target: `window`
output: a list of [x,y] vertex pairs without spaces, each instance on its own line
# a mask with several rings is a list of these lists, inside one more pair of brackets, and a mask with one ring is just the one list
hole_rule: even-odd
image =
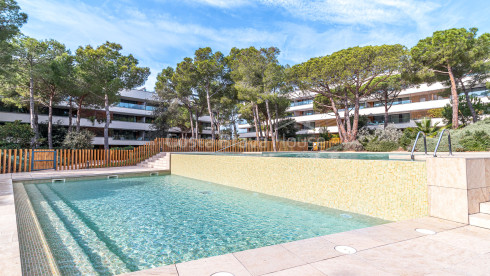
[[315,114],[313,110],[307,110],[309,111],[304,111],[303,114],[303,116],[310,115],[314,115]]

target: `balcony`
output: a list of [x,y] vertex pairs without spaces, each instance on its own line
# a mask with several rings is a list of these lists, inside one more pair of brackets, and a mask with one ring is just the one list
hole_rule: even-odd
[[152,106],[148,106],[137,104],[121,102],[120,102],[116,105],[115,106],[124,108],[128,108],[142,110],[152,111],[156,109],[156,107]]

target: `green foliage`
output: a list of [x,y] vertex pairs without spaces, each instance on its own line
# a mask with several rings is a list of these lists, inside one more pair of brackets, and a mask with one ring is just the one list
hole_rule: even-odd
[[4,125],[0,126],[0,148],[18,149],[25,148],[29,148],[31,140],[34,136],[34,134],[29,125],[30,124],[24,124],[19,120],[12,122],[6,122]]
[[[369,97],[381,89],[383,81],[390,77],[403,72],[407,61],[407,49],[399,44],[394,45],[390,45],[355,47],[344,49],[324,57],[313,58],[306,62],[292,67],[295,83],[301,90],[306,91],[314,92],[324,97],[321,103],[322,107],[327,110],[334,110],[338,118],[340,115],[338,111],[340,109],[348,110],[354,107],[354,114],[358,114],[360,106],[356,106],[356,99]],[[343,138],[348,141],[352,141],[356,139],[358,129],[359,129],[357,118],[351,121],[352,127],[350,131],[346,130],[342,125],[338,125]]]
[[288,119],[281,120],[279,121],[278,126],[278,138],[280,139],[287,140],[288,138],[292,138],[296,137],[296,133],[298,130],[296,127],[296,122],[295,120],[291,118],[286,118]]
[[418,133],[416,129],[414,128],[409,127],[404,130],[402,135],[399,140],[399,144],[402,148],[407,149],[412,149],[409,147],[411,147],[413,142],[416,137],[417,133]]
[[367,151],[380,152],[387,152],[397,150],[399,147],[399,141],[403,135],[401,131],[394,127],[390,126],[384,128],[378,128],[374,130],[371,130],[366,127],[361,129],[358,134],[358,140],[364,147]]
[[473,132],[467,131],[465,131],[464,136],[460,139],[459,144],[463,147],[465,151],[489,151],[490,149],[490,135],[486,132],[482,130],[478,130]]
[[109,148],[112,150],[133,150],[134,148],[134,146],[126,146],[124,147],[115,147]]
[[2,0],[0,3],[0,75],[9,74],[10,65],[12,61],[12,54],[15,50],[13,46],[10,41],[13,37],[19,33],[20,28],[23,24],[27,22],[27,14],[20,12],[20,8],[15,0]]
[[[63,142],[68,132],[66,127],[62,125],[62,121],[58,121],[53,124],[52,128],[53,148],[62,148]],[[40,134],[39,145],[40,148],[49,148],[48,141],[48,124],[44,122],[43,122],[39,124],[39,130]]]
[[333,137],[333,135],[328,131],[328,127],[324,126],[325,127],[321,127],[320,130],[319,136],[325,141],[328,141],[332,139]]
[[[468,104],[464,95],[460,95],[459,98],[459,104],[458,115],[459,113],[458,119],[463,125],[467,125],[471,120],[472,115]],[[477,115],[480,116],[486,114],[490,114],[490,104],[482,102],[481,98],[470,96],[470,100]],[[442,108],[442,117],[446,123],[452,122],[452,109],[451,105],[447,105]]]
[[80,130],[82,131],[72,131],[67,134],[62,144],[63,148],[70,149],[93,149],[92,140],[95,136],[93,133],[85,129]]
[[[477,122],[463,127],[455,130],[450,130],[452,145],[452,151],[472,151],[478,148],[478,150],[483,149],[485,145],[484,140],[489,136],[482,135],[482,131],[483,132],[490,136],[490,117],[485,119]],[[427,139],[427,147],[429,152],[433,152],[437,143],[439,136],[435,136],[437,137]],[[441,145],[437,152],[448,152],[448,147],[447,138],[445,136],[441,141]],[[420,152],[424,150],[423,143],[419,141],[415,149]],[[405,148],[410,151],[413,144],[413,139],[407,148]],[[477,142],[474,144],[472,144],[472,140],[482,141],[484,143]]]
[[442,128],[438,126],[439,122],[437,122],[434,124],[432,124],[432,122],[430,118],[423,118],[421,121],[417,122],[415,122],[416,126],[415,131],[417,134],[420,130],[421,131],[428,137],[434,137],[438,132],[438,131]]

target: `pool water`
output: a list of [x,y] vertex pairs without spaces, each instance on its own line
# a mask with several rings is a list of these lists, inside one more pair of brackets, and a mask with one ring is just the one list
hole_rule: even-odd
[[225,186],[173,175],[162,176],[78,181],[62,183],[26,184],[25,187],[62,275],[113,275],[255,248],[382,224],[388,221],[371,217],[261,194]]
[[398,154],[395,158],[390,158],[390,153],[369,153],[347,152],[272,152],[242,153],[225,153],[219,152],[215,153],[205,152],[188,152],[186,153],[171,153],[174,154],[181,154],[204,155],[217,155],[240,156],[269,157],[282,157],[305,158],[315,158],[338,159],[346,159],[369,160],[400,160],[409,161],[409,158],[396,159],[399,158],[405,154]]

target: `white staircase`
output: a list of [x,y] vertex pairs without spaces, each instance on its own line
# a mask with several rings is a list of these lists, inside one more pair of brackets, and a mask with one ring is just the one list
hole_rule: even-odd
[[139,166],[158,169],[163,170],[169,170],[170,168],[170,154],[166,152],[161,152],[149,158],[148,159],[137,164]]
[[485,203],[480,203],[480,213],[473,214],[469,216],[469,224],[471,225],[480,227],[490,229],[490,202],[483,202]]

